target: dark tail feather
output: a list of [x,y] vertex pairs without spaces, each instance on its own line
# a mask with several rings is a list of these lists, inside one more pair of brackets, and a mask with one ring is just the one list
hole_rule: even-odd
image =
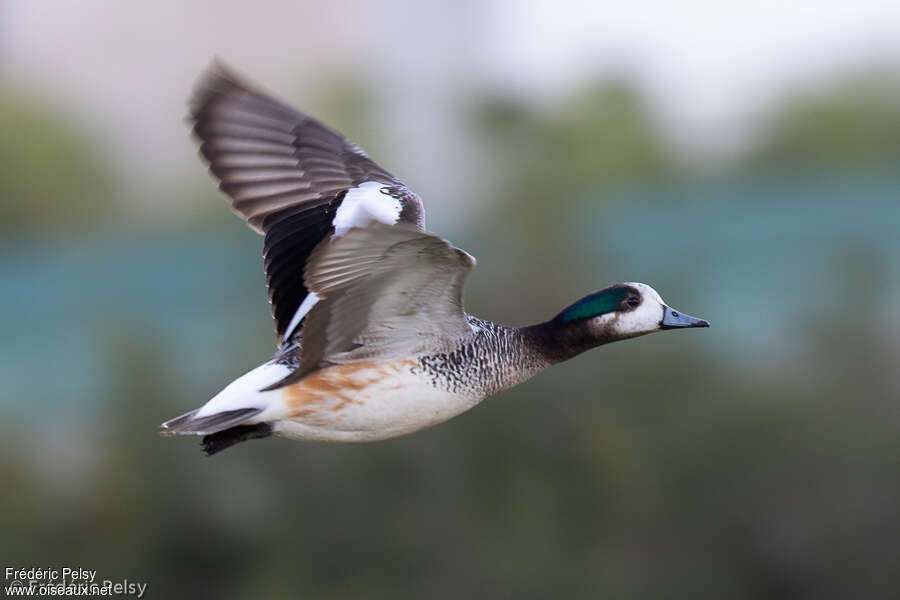
[[196,409],[180,416],[169,420],[161,424],[162,432],[160,432],[164,435],[170,436],[181,432],[182,428],[185,427],[199,410],[200,409]]
[[170,420],[162,424],[162,434],[167,436],[192,434],[199,435],[213,434],[239,425],[249,418],[262,412],[262,408],[246,408],[216,413],[202,417],[196,417],[197,410],[195,410]]
[[264,438],[272,435],[272,427],[267,423],[260,423],[249,425],[241,425],[213,433],[205,436],[202,441],[202,446],[206,455],[210,456],[240,442],[255,439]]

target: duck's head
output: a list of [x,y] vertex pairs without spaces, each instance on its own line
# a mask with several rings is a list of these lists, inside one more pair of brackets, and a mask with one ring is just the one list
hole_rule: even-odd
[[566,308],[551,321],[555,329],[565,332],[571,344],[579,351],[602,344],[668,329],[700,327],[709,327],[709,321],[689,316],[668,306],[653,288],[643,283],[629,282],[614,285],[586,296]]

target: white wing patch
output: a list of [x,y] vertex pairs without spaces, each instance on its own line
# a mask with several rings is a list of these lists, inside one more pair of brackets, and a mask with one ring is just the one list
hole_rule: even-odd
[[393,225],[397,223],[402,209],[400,200],[380,192],[385,185],[378,182],[365,182],[347,192],[336,213],[333,223],[335,231],[333,237],[340,237],[353,227],[360,227],[371,221],[376,221],[389,225]]
[[301,304],[297,309],[283,335],[282,340],[289,340],[294,331],[304,317],[318,301],[319,297],[314,292],[309,292]]
[[[389,225],[397,224],[402,208],[400,200],[381,192],[385,184],[370,181],[348,190],[333,219],[334,232],[332,239],[341,236],[354,227],[363,226],[372,221],[376,221]],[[298,308],[285,331],[282,340],[289,340],[294,331],[301,321],[317,302],[319,297],[310,291],[307,296]]]

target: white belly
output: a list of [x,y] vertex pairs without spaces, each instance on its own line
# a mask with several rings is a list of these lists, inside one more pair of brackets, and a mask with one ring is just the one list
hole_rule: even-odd
[[292,439],[345,442],[381,440],[406,434],[443,422],[475,406],[483,398],[452,393],[433,386],[431,380],[412,360],[400,360],[349,364],[331,367],[310,375],[299,382],[280,390],[287,413],[286,417],[274,423],[275,433]]

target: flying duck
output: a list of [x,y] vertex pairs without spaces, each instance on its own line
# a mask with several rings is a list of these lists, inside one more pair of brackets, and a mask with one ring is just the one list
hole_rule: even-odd
[[597,346],[666,329],[708,327],[708,322],[671,309],[654,289],[644,283],[619,283],[585,296],[546,322],[526,327],[507,327],[465,313],[462,287],[476,259],[424,228],[424,208],[419,196],[368,157],[360,147],[317,120],[262,93],[217,63],[201,79],[190,104],[190,119],[202,153],[236,213],[264,238],[264,267],[277,338],[275,357],[233,381],[203,406],[162,424],[163,435],[203,435],[202,449],[210,455],[241,441],[275,435],[308,441],[365,442],[401,436],[442,422],[470,409],[491,395],[522,383],[544,369]]

